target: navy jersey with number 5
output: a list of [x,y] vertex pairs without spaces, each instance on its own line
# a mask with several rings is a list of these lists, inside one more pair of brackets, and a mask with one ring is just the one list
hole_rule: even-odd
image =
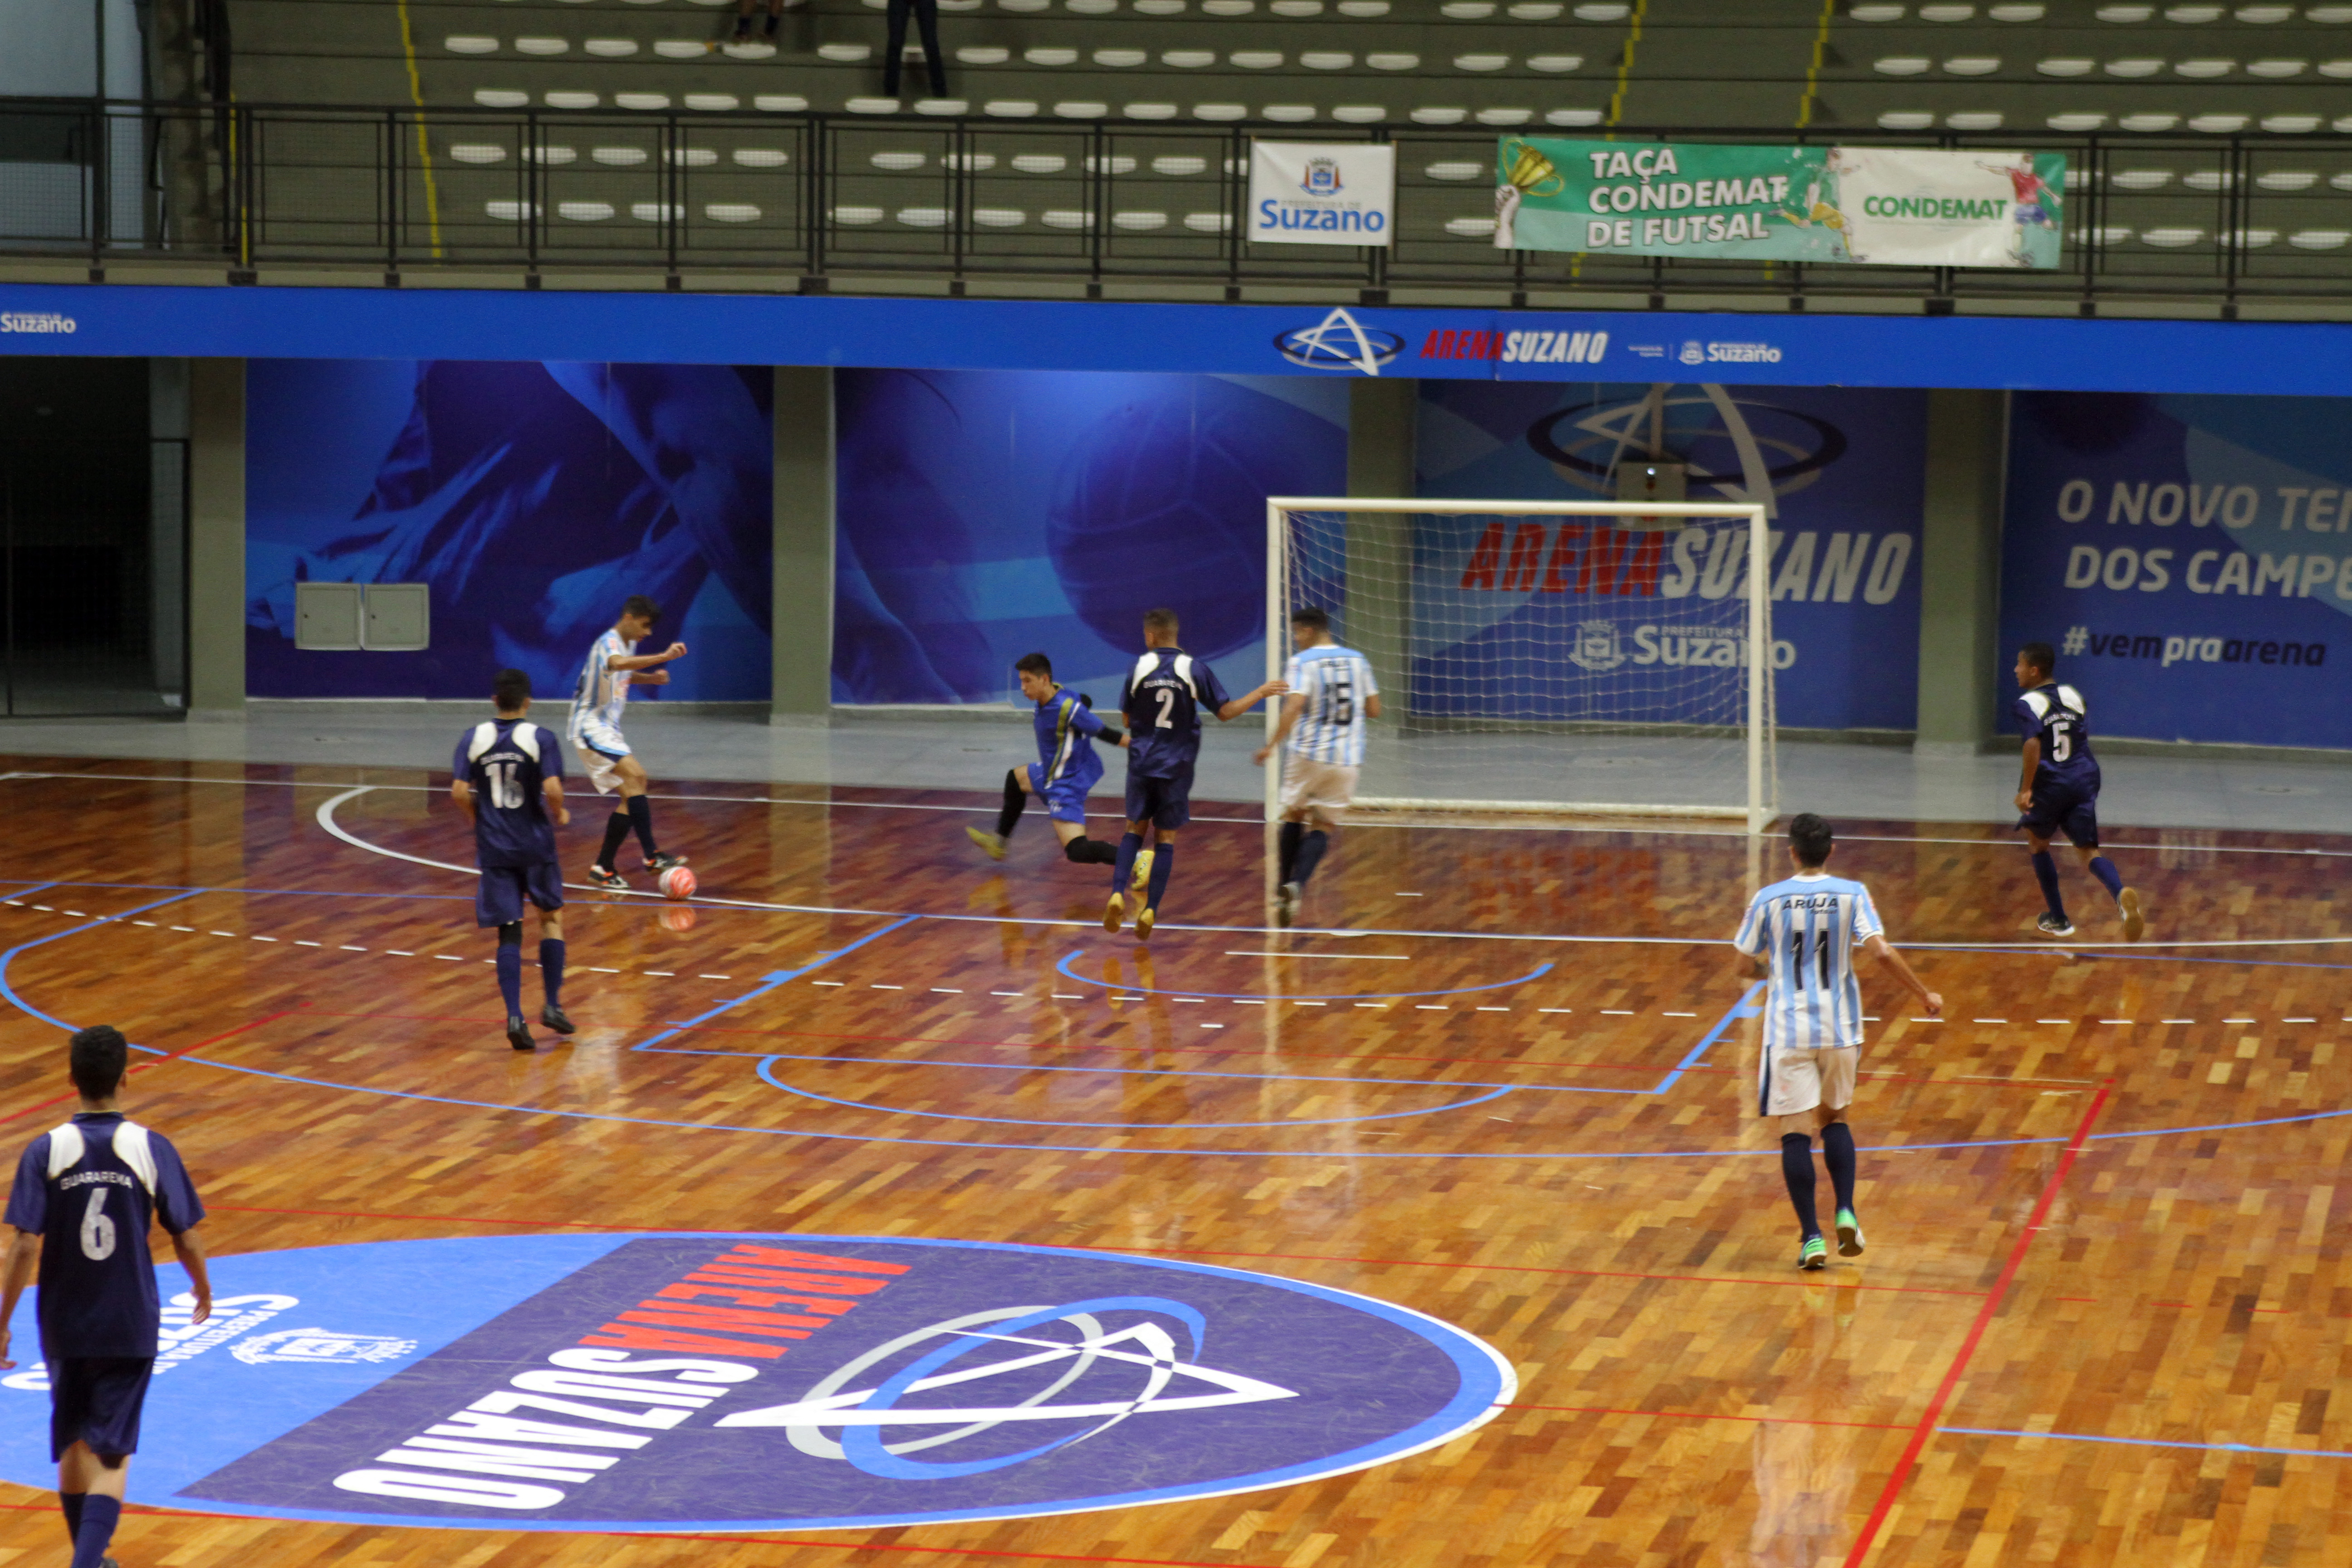
[[1219,710],[1230,700],[1211,667],[1173,647],[1147,649],[1134,666],[1122,690],[1120,708],[1129,726],[1129,776],[1172,777],[1192,765],[1197,757],[1202,731],[1201,710]]
[[179,1155],[167,1139],[113,1112],[82,1113],[35,1141],[20,1160],[5,1216],[6,1225],[41,1237],[37,1306],[41,1342],[46,1360],[112,1357],[152,1358],[158,1353],[160,1310],[155,1272],[146,1240],[152,1217],[176,1237],[200,1222],[205,1212]]
[[498,719],[476,725],[461,738],[453,759],[453,775],[468,781],[474,795],[478,863],[482,868],[527,867],[557,858],[554,835],[541,790],[543,779],[562,777],[562,750],[549,732],[524,720]]
[[2053,782],[2095,792],[2100,773],[2089,742],[2084,701],[2080,692],[2070,685],[2050,682],[2024,692],[2017,699],[2014,710],[2024,734],[2040,739],[2040,754],[2033,784]]

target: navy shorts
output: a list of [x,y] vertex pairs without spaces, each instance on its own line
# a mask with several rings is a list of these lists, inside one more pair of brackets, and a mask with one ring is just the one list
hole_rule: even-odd
[[485,929],[521,921],[525,900],[544,912],[562,908],[563,901],[560,866],[552,860],[535,863],[528,867],[484,868],[480,873],[477,897],[477,925]]
[[1130,770],[1126,784],[1125,806],[1126,820],[1130,823],[1150,823],[1170,832],[1182,827],[1190,822],[1189,795],[1193,780],[1193,767],[1188,763],[1176,775],[1165,777],[1139,776]]
[[2048,839],[2062,835],[2077,847],[2096,847],[2099,842],[2095,811],[2098,786],[2095,784],[2086,788],[2053,781],[2036,785],[2031,794],[2031,808],[2020,817],[2017,826]]
[[53,1460],[60,1460],[72,1443],[82,1442],[100,1457],[117,1458],[136,1453],[144,1399],[154,1366],[154,1358],[68,1358],[48,1363],[52,1403],[51,1444]]
[[1045,770],[1042,764],[1031,763],[1026,769],[1031,790],[1046,806],[1049,819],[1083,824],[1085,817],[1085,805],[1089,784],[1066,778],[1047,783],[1043,776]]

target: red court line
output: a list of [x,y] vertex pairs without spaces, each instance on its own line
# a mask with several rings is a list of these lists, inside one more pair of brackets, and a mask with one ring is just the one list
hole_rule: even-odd
[[1790,1416],[1759,1416],[1739,1415],[1560,1405],[1511,1404],[1501,1407],[1507,1409],[1715,1421],[1735,1421],[1759,1424],[1790,1424],[1847,1428],[1903,1431],[1909,1429],[1908,1424],[1843,1421]]
[[[302,1010],[299,1008],[289,1008],[257,1018],[212,1037],[151,1059],[142,1058],[132,1062],[129,1070],[135,1072],[165,1063],[191,1052]],[[69,1100],[79,1100],[79,1091],[73,1091],[57,1096],[0,1117],[0,1123],[11,1121]]]
[[[1381,1259],[1348,1257],[1160,1248],[1123,1245],[1106,1248],[1058,1248],[1076,1251],[1129,1252],[1157,1256],[1211,1258],[1242,1258],[1269,1260],[1333,1262],[1382,1266],[1487,1271],[1531,1272],[1575,1277],[1780,1286],[1801,1288],[1830,1288],[1833,1281],[1801,1279],[1759,1279],[1748,1277],[1590,1270],[1436,1260]],[[547,1228],[578,1228],[611,1232],[657,1229],[692,1234],[757,1234],[743,1227],[720,1227],[622,1226],[602,1223],[455,1215],[434,1215],[221,1204],[207,1205],[210,1212],[236,1212],[337,1218],[358,1217],[428,1224],[467,1224]],[[1983,1292],[1925,1288],[1835,1284],[1835,1288],[1878,1293],[1931,1294],[1976,1298]]]
[[1870,1550],[1989,1326],[1999,1310],[2033,1239],[2038,1235],[2060,1189],[2113,1089],[2113,1079],[2105,1081],[2082,1119],[2030,1215],[2000,1275],[1927,1405],[1845,1561],[1845,1568],[1857,1568]]

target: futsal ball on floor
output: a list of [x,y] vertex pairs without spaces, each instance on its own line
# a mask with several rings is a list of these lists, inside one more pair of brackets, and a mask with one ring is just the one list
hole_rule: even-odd
[[662,873],[658,880],[659,890],[665,897],[673,900],[684,900],[691,898],[698,889],[698,879],[691,868],[681,866],[673,868]]

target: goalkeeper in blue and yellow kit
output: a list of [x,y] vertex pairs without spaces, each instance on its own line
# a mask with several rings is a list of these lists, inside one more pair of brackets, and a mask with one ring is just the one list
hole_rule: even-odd
[[[1042,797],[1066,858],[1075,864],[1112,864],[1118,859],[1115,844],[1085,837],[1085,805],[1089,792],[1105,772],[1093,742],[1127,746],[1127,735],[1094,714],[1087,696],[1069,691],[1055,680],[1049,658],[1043,652],[1025,655],[1015,666],[1024,696],[1035,704],[1033,718],[1039,761],[1006,773],[1003,799],[994,832],[967,826],[967,836],[993,859],[1002,860],[1030,794]],[[1135,878],[1139,886],[1149,868],[1139,864]]]

